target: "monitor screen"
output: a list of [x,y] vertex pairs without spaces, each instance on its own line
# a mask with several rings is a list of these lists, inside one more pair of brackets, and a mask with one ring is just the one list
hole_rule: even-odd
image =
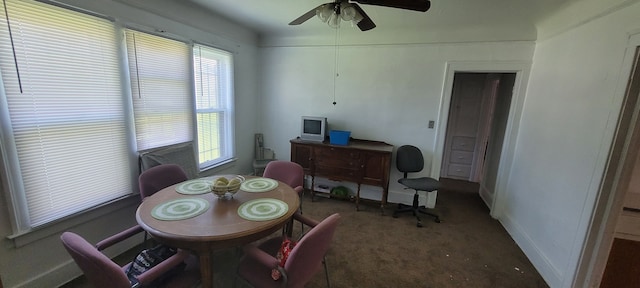
[[302,116],[301,127],[301,132],[300,137],[302,140],[311,141],[321,142],[325,141],[327,130],[327,121],[326,117]]
[[316,120],[304,119],[303,127],[304,125],[303,131],[304,133],[313,134],[321,134],[322,130],[322,123],[320,120]]

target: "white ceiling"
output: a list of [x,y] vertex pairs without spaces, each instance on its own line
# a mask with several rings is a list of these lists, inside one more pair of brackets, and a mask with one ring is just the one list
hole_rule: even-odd
[[[391,8],[359,4],[378,26],[374,30],[452,30],[468,30],[478,26],[493,27],[516,26],[529,31],[535,31],[535,24],[554,12],[577,0],[432,0],[430,10],[426,12],[420,12]],[[317,19],[313,18],[298,26],[288,26],[289,22],[317,6],[331,0],[174,0],[182,3],[188,2],[256,31],[263,37],[274,36],[292,36],[311,33],[324,33],[331,28]]]

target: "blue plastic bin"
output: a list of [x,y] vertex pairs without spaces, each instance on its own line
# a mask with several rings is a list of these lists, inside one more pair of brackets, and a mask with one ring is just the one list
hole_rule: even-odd
[[330,144],[339,145],[348,145],[349,143],[350,136],[351,132],[349,131],[335,130],[331,130],[330,133]]

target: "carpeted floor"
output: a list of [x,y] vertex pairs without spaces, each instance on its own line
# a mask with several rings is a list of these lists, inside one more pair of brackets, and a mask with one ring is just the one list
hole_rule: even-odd
[[[332,248],[328,256],[333,287],[524,287],[548,287],[533,266],[499,223],[489,216],[489,211],[480,198],[477,193],[441,190],[438,195],[437,212],[440,216],[442,223],[436,223],[430,218],[423,216],[423,228],[417,228],[415,218],[409,213],[396,218],[391,217],[394,205],[387,210],[387,216],[380,216],[378,207],[372,205],[356,213],[351,203],[325,198],[313,203],[305,202],[304,211],[306,215],[321,219],[337,211],[344,217],[336,233]],[[326,287],[320,272],[309,287]]]
[[[380,213],[379,206],[373,203],[361,204],[361,211],[355,211],[354,202],[317,197],[315,202],[311,202],[307,195],[303,200],[303,211],[305,215],[317,219],[322,219],[334,213],[341,213],[342,220],[335,235],[331,250],[327,256],[332,288],[351,287],[477,287],[520,287],[549,287],[497,220],[490,218],[488,209],[476,193],[441,189],[435,211],[440,215],[442,223],[436,223],[426,216],[423,217],[424,228],[416,228],[416,219],[409,213],[396,218],[390,217],[396,205],[388,205],[384,217]],[[214,266],[216,287],[232,287],[237,252],[233,251],[220,251],[214,259]],[[306,287],[312,288],[327,287],[322,269]],[[82,277],[62,287],[88,287]]]

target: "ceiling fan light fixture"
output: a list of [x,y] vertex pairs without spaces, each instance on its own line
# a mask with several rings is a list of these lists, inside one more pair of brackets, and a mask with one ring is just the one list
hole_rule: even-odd
[[343,21],[350,21],[354,19],[358,13],[352,4],[347,3],[345,4],[341,4],[340,9],[340,15]]
[[331,16],[334,12],[330,4],[324,4],[317,8],[316,10],[316,15],[321,21],[325,23],[329,20]]
[[358,23],[364,19],[363,15],[362,15],[357,11],[355,11],[355,14],[352,20],[351,21],[353,25],[357,25]]
[[332,28],[336,28],[336,29],[340,27],[341,17],[338,13],[334,12],[333,12],[330,17],[328,21],[328,25]]

